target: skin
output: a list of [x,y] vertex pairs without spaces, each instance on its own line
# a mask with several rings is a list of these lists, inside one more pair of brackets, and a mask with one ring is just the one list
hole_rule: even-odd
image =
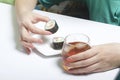
[[[39,14],[33,12],[34,7],[35,8],[37,1],[38,0],[16,0],[15,3],[16,12],[18,24],[19,24],[20,32],[20,39],[21,43],[23,46],[26,52],[29,54],[31,53],[31,49],[32,49],[35,47],[31,44],[34,43],[41,43],[43,42],[42,39],[37,39],[32,37],[31,34],[31,33],[43,35],[50,35],[51,33],[52,32],[41,30],[43,29],[39,29],[34,26],[34,24],[41,21],[45,22],[49,21],[49,18],[45,16],[43,16]],[[26,3],[27,1],[27,5]]]
[[102,72],[116,68],[118,68],[120,65],[120,43],[109,43],[107,44],[103,44],[94,46],[90,49],[84,52],[76,54],[76,55],[71,56],[66,59],[66,61],[64,61],[64,66],[67,66],[68,68],[67,72],[71,74],[87,74],[91,73]]

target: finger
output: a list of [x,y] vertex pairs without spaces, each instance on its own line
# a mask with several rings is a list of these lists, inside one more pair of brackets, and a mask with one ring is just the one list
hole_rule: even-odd
[[40,39],[34,38],[31,36],[25,36],[25,35],[22,37],[24,41],[26,41],[30,43],[41,43],[44,42]]
[[23,45],[24,49],[28,55],[29,54],[31,53],[31,49],[33,49],[35,47],[31,44],[33,43],[29,43],[25,41],[21,40],[21,44]]
[[93,57],[83,60],[71,63],[68,63],[66,66],[70,67],[72,69],[76,68],[85,67],[92,65],[99,62],[100,61],[98,57],[97,56],[93,56]]
[[26,41],[21,41],[21,43],[24,47],[28,48],[32,48],[33,50],[34,46],[31,44],[33,43],[24,42]]
[[41,43],[43,41],[41,39],[33,38],[30,34],[25,28],[26,27],[22,27],[21,34],[21,41],[25,41],[31,43],[36,42]]
[[28,48],[24,47],[25,50],[27,54],[30,54],[31,52],[30,48]]
[[94,73],[95,70],[99,69],[99,65],[100,67],[99,63],[96,63],[92,65],[87,67],[79,68],[68,70],[68,73],[73,74],[85,74]]
[[98,52],[96,50],[91,48],[91,49],[85,51],[71,56],[66,59],[68,62],[73,62],[87,59],[96,55],[97,55]]
[[43,30],[34,26],[31,22],[29,22],[25,24],[26,28],[32,32],[32,33],[44,35],[48,35],[53,34],[51,32]]

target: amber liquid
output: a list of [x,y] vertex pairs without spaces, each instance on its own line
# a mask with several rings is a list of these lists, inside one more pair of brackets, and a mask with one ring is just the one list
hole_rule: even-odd
[[[64,44],[63,48],[63,52],[62,53],[63,59],[65,63],[70,63],[71,61],[68,62],[66,59],[68,57],[82,52],[87,50],[91,48],[87,43],[81,42],[71,42],[67,44]],[[67,71],[71,69],[71,68],[64,65],[64,62],[62,66],[65,71]]]
[[[90,47],[87,43],[81,42],[71,42],[67,44],[66,43],[63,49],[63,59],[67,58],[68,57],[79,53],[87,50],[91,48]],[[68,47],[68,48],[67,49],[67,47]]]

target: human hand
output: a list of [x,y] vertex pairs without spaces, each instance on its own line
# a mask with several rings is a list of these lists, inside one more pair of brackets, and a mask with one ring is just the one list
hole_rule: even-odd
[[49,21],[49,18],[44,16],[42,16],[36,13],[28,12],[30,13],[25,13],[24,15],[20,16],[18,16],[18,21],[20,28],[20,37],[21,43],[23,46],[25,50],[29,55],[31,51],[32,48],[33,50],[34,46],[33,47],[32,43],[42,43],[43,42],[42,39],[33,38],[31,35],[31,33],[43,35],[49,35],[52,33],[48,31],[45,31],[36,27],[35,26],[34,24],[40,21],[46,22]]
[[[84,52],[71,56],[66,59],[67,60],[62,63],[65,63],[62,65],[67,66],[67,70],[66,71],[71,74],[87,74],[91,73],[102,72],[116,68],[120,66],[120,43],[110,43],[108,44],[103,44],[95,46],[94,46],[90,49]],[[66,62],[67,61],[67,64]]]

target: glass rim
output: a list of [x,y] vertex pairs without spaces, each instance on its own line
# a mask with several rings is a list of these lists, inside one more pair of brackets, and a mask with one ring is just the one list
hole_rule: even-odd
[[[88,39],[87,42],[84,42],[88,44],[89,44],[90,40],[89,36],[83,33],[73,33],[69,34],[65,37],[64,42],[64,44],[68,43],[66,41],[66,39],[71,35],[77,35],[75,34],[84,36]],[[74,45],[68,44],[67,45],[73,46]],[[82,41],[81,40],[81,42],[82,42]]]

